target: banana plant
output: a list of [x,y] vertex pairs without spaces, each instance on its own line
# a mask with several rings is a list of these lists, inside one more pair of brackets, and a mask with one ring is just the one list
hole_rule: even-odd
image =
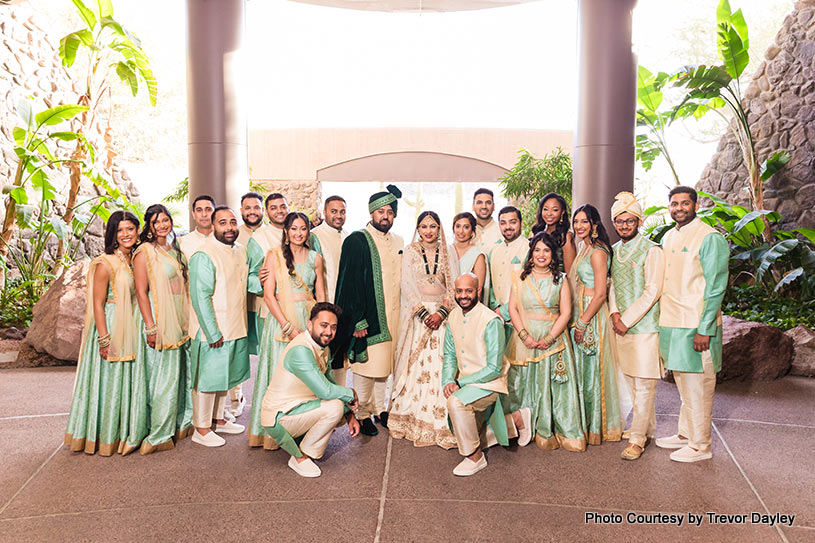
[[[741,9],[732,12],[728,0],[720,0],[716,13],[717,27],[717,52],[722,64],[710,66],[703,65],[686,67],[673,76],[674,86],[686,89],[685,97],[676,109],[677,115],[698,114],[698,112],[714,111],[725,119],[739,146],[749,175],[748,186],[753,210],[764,210],[763,183],[785,165],[791,157],[787,151],[776,151],[763,165],[759,164],[752,132],[743,104],[740,79],[749,62],[749,41],[748,28]],[[767,216],[763,215],[760,220],[764,223],[763,238],[765,242],[772,242],[772,234]]]
[[[87,54],[87,63],[81,63],[86,69],[83,77],[84,89],[76,102],[88,108],[77,120],[74,129],[79,134],[90,134],[99,121],[100,109],[112,107],[110,92],[111,80],[114,74],[129,88],[133,96],[137,96],[142,86],[146,88],[150,105],[155,106],[157,98],[157,83],[151,67],[149,58],[136,35],[114,18],[114,8],[111,0],[95,0],[89,6],[81,0],[71,0],[85,26],[64,36],[60,41],[59,54],[65,68],[72,68],[81,52]],[[82,177],[82,171],[79,166],[88,156],[85,145],[77,144],[68,167],[70,172],[70,183],[64,220],[67,225],[71,224]],[[112,146],[113,137],[110,122],[111,115],[109,111],[105,130],[106,154],[104,169],[110,170],[115,153]],[[58,247],[58,258],[65,252],[65,246],[61,241]]]

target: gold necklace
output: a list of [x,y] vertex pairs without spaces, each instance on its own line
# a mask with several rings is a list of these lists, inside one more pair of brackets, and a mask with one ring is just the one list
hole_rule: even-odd
[[133,271],[130,263],[123,254],[120,249],[116,249],[114,253],[125,266],[128,272],[132,275],[133,275]]

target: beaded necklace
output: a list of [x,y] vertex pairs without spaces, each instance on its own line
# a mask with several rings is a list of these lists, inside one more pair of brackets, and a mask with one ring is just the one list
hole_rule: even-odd
[[423,244],[419,243],[421,253],[424,263],[425,269],[431,283],[435,282],[435,276],[438,270],[439,254],[439,250],[437,246],[434,261],[434,266],[432,274],[430,270],[425,248]]

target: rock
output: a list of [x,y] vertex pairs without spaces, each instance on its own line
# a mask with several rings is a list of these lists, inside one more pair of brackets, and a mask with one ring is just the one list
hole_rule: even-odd
[[793,355],[793,340],[776,327],[756,322],[746,321],[728,316],[723,316],[723,356],[722,369],[716,377],[719,382],[732,379],[745,380],[771,380],[784,376],[789,372]]
[[75,361],[57,359],[46,353],[41,353],[37,351],[31,346],[22,342],[20,350],[17,355],[15,360],[2,364],[2,368],[6,369],[15,368],[44,367],[75,365]]
[[15,327],[11,327],[0,329],[0,339],[21,340],[25,338],[27,332],[22,331]]
[[38,352],[47,354],[57,359],[68,361],[78,361],[83,324],[86,307],[86,278],[89,268],[89,260],[76,263],[65,271],[61,277],[54,282],[33,308],[33,318],[26,337],[25,342]]
[[791,339],[793,343],[793,356],[791,365],[790,374],[794,375],[810,377],[815,377],[815,332],[804,325],[800,325],[785,332],[785,336]]

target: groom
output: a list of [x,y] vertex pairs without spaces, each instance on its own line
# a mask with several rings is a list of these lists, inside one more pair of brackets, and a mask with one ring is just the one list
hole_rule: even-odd
[[393,185],[388,185],[387,190],[372,195],[369,200],[370,223],[363,229],[352,233],[343,241],[337,279],[335,302],[342,310],[336,337],[330,348],[333,354],[332,369],[345,368],[346,359],[350,364],[354,388],[358,393],[359,407],[356,415],[361,425],[361,434],[374,436],[379,432],[371,419],[371,415],[378,416],[379,423],[387,428],[387,414],[385,406],[386,381],[392,371],[397,340],[400,307],[401,261],[404,244],[402,238],[390,233],[396,214],[401,191]]

